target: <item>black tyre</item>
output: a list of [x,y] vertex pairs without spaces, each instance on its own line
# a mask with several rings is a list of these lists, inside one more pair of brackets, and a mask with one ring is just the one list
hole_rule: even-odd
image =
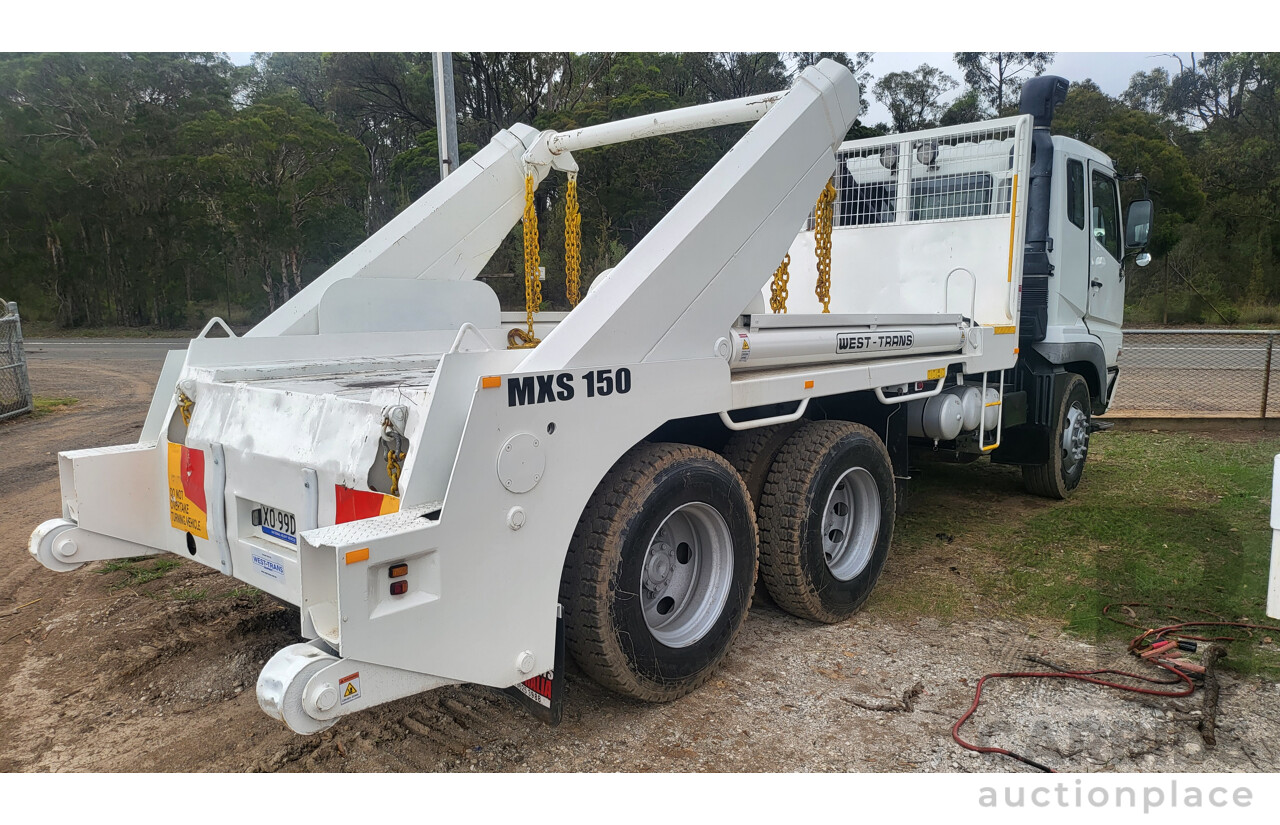
[[756,574],[758,540],[750,500],[741,478],[729,463],[709,450],[685,445],[644,443],[634,448],[619,460],[593,493],[575,531],[561,584],[567,648],[580,667],[599,684],[624,695],[647,701],[669,701],[689,693],[710,677],[736,637],[749,608]]
[[784,443],[770,470],[761,501],[759,520],[761,528],[760,574],[773,600],[793,615],[827,623],[838,622],[853,614],[868,598],[882,570],[891,543],[895,510],[895,484],[890,458],[881,440],[867,427],[846,421],[807,422]]
[[746,486],[754,507],[758,510],[770,467],[785,441],[802,425],[799,421],[785,424],[762,427],[736,433],[729,439],[722,452],[723,456],[739,472]]
[[1063,389],[1056,415],[1057,422],[1051,435],[1050,460],[1040,465],[1024,465],[1022,469],[1024,485],[1029,493],[1053,499],[1065,499],[1080,484],[1088,451],[1091,403],[1087,384],[1081,376],[1072,373]]

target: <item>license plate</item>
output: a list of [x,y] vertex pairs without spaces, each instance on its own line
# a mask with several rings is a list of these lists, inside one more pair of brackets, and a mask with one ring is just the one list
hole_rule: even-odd
[[263,535],[269,538],[292,545],[297,545],[296,528],[296,519],[293,514],[276,508],[264,505],[258,505],[251,513],[251,521],[253,526],[261,531]]

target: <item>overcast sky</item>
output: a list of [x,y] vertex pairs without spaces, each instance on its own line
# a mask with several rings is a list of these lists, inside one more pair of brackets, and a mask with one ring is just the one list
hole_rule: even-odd
[[[1179,67],[1176,59],[1168,55],[1148,52],[1059,52],[1045,73],[1059,75],[1073,82],[1091,78],[1106,94],[1117,96],[1127,88],[1131,76],[1138,71],[1148,71],[1162,65],[1173,75]],[[877,52],[870,67],[873,77],[878,78],[891,72],[912,70],[924,63],[940,68],[955,79],[961,85],[946,98],[950,100],[964,90],[963,75],[949,52]],[[890,122],[888,111],[869,92],[867,98],[871,109],[863,116],[863,123]],[[1183,60],[1189,60],[1189,53],[1184,53]]]
[[[1148,52],[1059,52],[1046,73],[1061,75],[1073,82],[1088,78],[1093,80],[1106,93],[1117,96],[1127,88],[1130,77],[1138,71],[1148,71],[1162,65],[1173,74],[1178,70],[1178,61],[1167,54]],[[876,52],[870,68],[874,80],[890,72],[915,70],[922,62],[941,68],[961,85],[946,98],[951,100],[963,90],[963,74],[952,58],[952,52]],[[862,119],[864,123],[872,124],[891,121],[887,110],[868,90],[866,96],[871,107]],[[236,64],[247,64],[252,56],[252,52],[229,52],[229,56]],[[1189,59],[1189,53],[1183,53],[1184,60]]]

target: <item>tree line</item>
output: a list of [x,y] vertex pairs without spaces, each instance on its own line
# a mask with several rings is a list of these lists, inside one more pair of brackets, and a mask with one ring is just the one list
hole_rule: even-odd
[[[65,326],[194,326],[215,313],[246,324],[263,317],[439,181],[434,85],[429,53],[274,53],[257,54],[249,66],[236,66],[220,53],[0,54],[0,295],[22,302],[25,315]],[[1280,111],[1276,99],[1280,54],[1206,53],[1181,62],[1179,71],[1138,72],[1120,97],[1109,97],[1088,79],[1075,79],[1054,128],[1109,153],[1123,173],[1143,176],[1125,185],[1127,198],[1148,192],[1157,202],[1158,221],[1151,249],[1157,263],[1129,279],[1129,298],[1139,312],[1173,314],[1172,320],[1233,320],[1270,311],[1280,293],[1275,253],[1280,235]],[[956,53],[959,79],[929,65],[876,77],[872,53],[454,53],[457,130],[463,160],[514,121],[559,131],[671,108],[784,89],[807,66],[826,56],[851,67],[869,97],[884,103],[890,122],[855,124],[849,137],[864,137],[1014,114],[1021,83],[1052,68],[1053,52]],[[741,136],[746,126],[729,126],[578,152],[584,281],[615,264]],[[563,177],[551,176],[537,193],[547,308],[566,309],[563,293]],[[484,276],[509,308],[523,305],[519,227],[491,260]]]

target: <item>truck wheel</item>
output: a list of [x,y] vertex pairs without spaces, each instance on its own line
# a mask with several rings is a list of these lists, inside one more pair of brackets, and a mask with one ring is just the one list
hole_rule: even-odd
[[770,467],[783,444],[802,424],[796,422],[763,427],[735,433],[722,450],[723,457],[738,471],[746,486],[754,508],[758,510]]
[[633,448],[617,462],[592,495],[574,533],[560,588],[568,649],[581,668],[598,683],[621,694],[646,701],[668,701],[686,695],[710,677],[732,643],[748,611],[756,574],[758,539],[750,500],[741,478],[728,462],[709,450],[688,445],[645,443]]
[[866,600],[880,575],[891,543],[895,508],[895,483],[889,456],[881,440],[867,427],[850,422],[820,421],[805,424],[783,444],[770,470],[761,501],[759,516],[761,528],[760,573],[773,600],[793,615],[827,623],[838,622],[853,614]]
[[1080,484],[1088,450],[1091,405],[1087,384],[1081,376],[1072,373],[1066,384],[1057,412],[1050,448],[1051,456],[1047,463],[1022,467],[1024,485],[1029,493],[1055,499],[1064,499]]

